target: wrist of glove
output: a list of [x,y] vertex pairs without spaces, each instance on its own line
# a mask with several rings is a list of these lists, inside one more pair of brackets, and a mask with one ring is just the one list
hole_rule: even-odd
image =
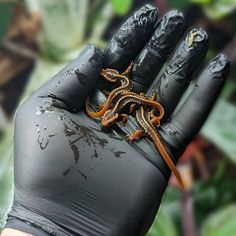
[[28,221],[23,221],[17,218],[13,217],[9,217],[7,222],[5,228],[9,228],[19,230],[17,231],[27,232],[35,236],[49,236],[52,234],[50,234],[45,231],[40,227],[35,225],[30,224]]

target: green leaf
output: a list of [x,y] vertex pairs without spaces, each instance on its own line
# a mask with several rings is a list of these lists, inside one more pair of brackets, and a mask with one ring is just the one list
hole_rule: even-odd
[[220,210],[214,213],[206,219],[206,220],[203,224],[201,232],[201,236],[224,236],[228,235],[232,236],[236,236],[236,205],[234,204]]
[[204,5],[208,4],[212,2],[212,0],[190,0],[190,2],[197,4]]
[[9,28],[12,16],[12,11],[13,5],[14,4],[5,2],[6,3],[0,3],[0,43],[1,43],[3,39]]
[[91,32],[89,41],[93,41],[91,42],[97,41],[101,39],[103,34],[107,28],[110,22],[110,21],[114,15],[114,12],[110,2],[106,2],[101,8],[100,11],[96,12],[95,23],[94,21],[92,32]]
[[60,4],[58,4],[58,0],[37,0],[33,1],[29,0],[25,0],[27,5],[30,10],[34,10],[36,9],[41,13],[42,17],[42,31],[40,37],[40,47],[44,54],[48,56],[48,57],[57,61],[65,61],[70,60],[75,57],[74,52],[79,47],[84,44],[86,24],[87,23],[88,5],[89,1],[85,0],[60,0]]
[[201,5],[203,6],[203,10],[208,17],[214,20],[218,20],[228,15],[233,12],[236,8],[236,1],[234,0],[190,0],[190,2]]
[[13,162],[12,164],[13,157],[12,159],[13,155],[12,132],[13,128],[9,127],[5,130],[7,131],[5,136],[3,140],[1,141],[0,146],[0,229],[4,226],[7,212],[9,211],[12,202],[13,196]]
[[174,8],[177,9],[183,9],[187,8],[190,4],[190,1],[188,0],[178,0],[172,1],[174,0],[168,0],[168,7],[172,9]]
[[152,226],[146,236],[177,236],[177,230],[174,223],[170,213],[167,208],[161,207]]
[[0,190],[1,188],[0,195],[0,229],[4,226],[7,212],[10,210],[10,207],[12,203],[13,197],[13,177],[12,162],[11,160],[13,159],[9,159],[9,162],[6,168],[5,168],[3,176],[0,179]]
[[111,0],[111,2],[115,12],[120,15],[123,15],[127,14],[131,6],[133,1],[131,0]]
[[236,163],[236,128],[235,124],[236,122],[236,107],[233,105],[221,99],[216,106],[213,111],[208,120],[204,126],[201,132],[204,136],[219,147],[230,159],[232,162]]
[[207,16],[212,19],[217,20],[218,20],[228,15],[233,12],[236,8],[236,1],[234,0],[216,0],[211,3],[213,4],[209,4],[203,8],[204,11]]

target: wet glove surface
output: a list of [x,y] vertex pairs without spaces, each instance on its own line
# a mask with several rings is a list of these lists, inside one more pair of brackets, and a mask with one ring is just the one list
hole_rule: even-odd
[[[124,129],[116,125],[109,129],[101,128],[101,122],[88,117],[84,111],[85,100],[89,94],[93,105],[104,102],[105,96],[101,91],[106,85],[99,75],[102,68],[116,68],[122,73],[133,59],[134,65],[131,77],[135,92],[157,92],[157,100],[164,106],[166,113],[162,124],[158,131],[165,146],[175,164],[187,145],[198,132],[206,119],[222,87],[230,64],[224,55],[218,55],[200,71],[193,91],[180,108],[174,112],[183,94],[204,60],[208,45],[207,34],[201,29],[195,29],[183,38],[184,18],[180,11],[171,11],[159,20],[157,8],[147,5],[136,12],[128,19],[111,40],[103,53],[91,45],[86,46],[78,58],[71,62],[46,84],[37,91],[18,109],[15,120],[14,146],[15,184],[15,192],[14,203],[8,219],[8,227],[23,229],[27,232],[42,235],[42,229],[51,235],[130,236],[144,235],[152,224],[168,182],[170,171],[150,140],[142,139],[131,144],[126,141],[126,135],[134,132],[138,127],[134,118],[130,117]],[[28,227],[23,227],[23,223],[40,230],[36,233]],[[197,33],[190,44],[189,42],[192,32]],[[160,70],[165,63],[164,70]],[[179,41],[179,46],[174,50]]]

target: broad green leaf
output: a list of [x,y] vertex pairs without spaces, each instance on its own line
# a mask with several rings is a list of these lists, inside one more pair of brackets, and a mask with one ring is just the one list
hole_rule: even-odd
[[124,15],[127,14],[132,4],[133,0],[111,0],[112,5],[116,13],[120,15]]
[[27,5],[29,9],[33,11],[37,10],[41,13],[42,17],[42,31],[40,37],[40,46],[45,55],[56,60],[70,60],[75,57],[75,53],[76,49],[80,47],[84,44],[85,34],[86,20],[87,22],[88,4],[89,2],[86,0],[60,0],[60,5],[57,0],[36,0],[34,1],[30,0],[26,0]]
[[177,230],[174,223],[170,213],[167,208],[161,207],[152,226],[146,236],[177,236]]
[[221,99],[217,104],[214,109],[208,120],[201,131],[202,134],[208,139],[215,144],[235,163],[236,163],[236,113],[236,107],[233,105]]
[[234,0],[216,0],[212,2],[212,3],[205,6],[204,7],[203,9],[206,15],[210,18],[216,20],[218,20],[224,17],[233,12],[236,8],[236,1]]
[[[95,22],[94,22],[92,31],[90,35],[89,43],[95,43],[97,46],[97,43],[95,42],[101,41],[102,36],[104,32],[108,26],[110,22],[110,21],[114,15],[114,12],[112,6],[110,2],[106,2],[101,8],[99,12],[96,12]],[[99,44],[98,46],[100,46]]]
[[233,205],[227,206],[227,208],[222,209],[214,213],[207,218],[203,224],[201,231],[201,236],[236,236],[236,206],[235,204]]

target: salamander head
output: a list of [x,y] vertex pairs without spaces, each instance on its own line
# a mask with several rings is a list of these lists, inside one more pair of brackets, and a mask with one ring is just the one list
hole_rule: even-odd
[[113,79],[115,79],[117,74],[118,76],[119,74],[119,72],[115,70],[110,71],[106,72],[109,77]]
[[106,68],[108,69],[104,69],[101,71],[101,75],[105,77],[105,78],[111,82],[116,82],[116,81],[119,77],[116,76],[121,74],[117,71],[118,70],[112,69]]
[[119,118],[119,114],[117,113],[112,112],[112,110],[107,110],[102,118],[102,122],[101,122],[103,126],[104,127],[108,127],[116,123],[118,118]]

